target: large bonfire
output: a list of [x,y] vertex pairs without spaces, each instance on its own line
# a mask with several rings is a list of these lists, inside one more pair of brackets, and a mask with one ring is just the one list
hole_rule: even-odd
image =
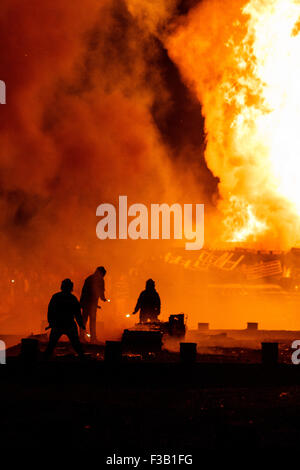
[[224,215],[224,239],[236,242],[260,242],[269,246],[285,248],[297,244],[299,237],[300,193],[299,175],[300,161],[300,2],[296,0],[258,0],[242,1],[206,0],[191,11],[185,20],[181,21],[167,40],[167,46],[171,57],[178,64],[184,78],[196,94],[202,105],[207,135],[206,160],[209,167],[220,179],[219,190],[221,195],[219,206]]

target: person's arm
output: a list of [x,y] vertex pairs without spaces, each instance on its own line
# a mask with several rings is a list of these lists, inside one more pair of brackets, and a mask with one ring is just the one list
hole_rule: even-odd
[[49,303],[48,308],[47,318],[48,320],[49,326],[52,327],[55,319],[55,300],[53,295]]
[[141,293],[137,301],[135,308],[133,312],[133,314],[136,314],[141,307],[142,297],[142,293]]
[[157,311],[159,315],[161,311],[161,302],[159,294],[157,292]]
[[105,296],[105,284],[103,279],[101,279],[100,284],[99,294],[100,298],[103,302],[106,302],[107,300]]

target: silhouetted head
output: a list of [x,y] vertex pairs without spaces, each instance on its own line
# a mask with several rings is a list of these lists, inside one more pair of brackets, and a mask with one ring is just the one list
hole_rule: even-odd
[[97,266],[96,272],[100,273],[103,277],[104,277],[106,273],[106,269],[102,266],[98,267]]
[[152,279],[148,279],[146,282],[146,288],[147,290],[151,290],[155,289],[155,283]]
[[64,279],[61,284],[61,291],[64,292],[69,292],[69,293],[73,291],[73,282],[68,278],[66,279]]

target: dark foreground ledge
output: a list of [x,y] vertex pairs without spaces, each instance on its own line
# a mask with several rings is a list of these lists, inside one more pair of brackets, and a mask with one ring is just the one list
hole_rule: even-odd
[[76,358],[67,360],[55,360],[47,362],[40,362],[33,364],[25,364],[18,358],[8,358],[8,364],[0,366],[0,383],[4,381],[14,382],[45,383],[81,383],[86,384],[93,383],[117,385],[123,387],[168,387],[173,386],[177,388],[184,387],[205,387],[209,386],[224,387],[230,387],[272,385],[300,385],[300,365],[279,364],[274,366],[267,366],[260,364],[250,364],[236,363],[232,364],[208,363],[192,363],[194,364],[149,362],[111,364],[103,361],[89,360],[82,361]]
[[194,467],[199,469],[203,463],[202,449],[243,449],[252,451],[257,448],[298,448],[300,436],[300,412],[299,397],[300,369],[295,365],[281,364],[275,367],[266,367],[260,364],[232,364],[198,363],[193,364],[150,362],[111,364],[98,360],[87,360],[82,362],[75,358],[61,357],[47,363],[39,363],[29,366],[21,362],[19,358],[8,358],[8,364],[0,366],[0,412],[2,423],[0,431],[0,448],[36,448],[48,450],[57,448],[82,450],[97,449],[97,456],[100,468],[105,468],[107,457],[115,454],[141,456],[147,460],[150,454],[192,454]]

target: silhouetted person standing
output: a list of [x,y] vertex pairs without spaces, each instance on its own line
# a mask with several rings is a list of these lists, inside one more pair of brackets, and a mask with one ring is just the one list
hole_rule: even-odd
[[64,279],[61,284],[61,291],[53,295],[48,306],[48,320],[51,330],[48,345],[45,352],[45,356],[48,357],[52,354],[59,339],[63,334],[67,335],[73,347],[80,357],[84,357],[82,346],[79,340],[77,325],[82,328],[85,328],[81,314],[80,304],[77,298],[72,294],[73,288],[73,282],[69,279]]
[[105,297],[105,286],[104,279],[106,272],[105,268],[101,266],[96,269],[96,271],[85,280],[82,290],[81,294],[80,303],[82,308],[83,320],[84,325],[86,325],[89,318],[90,333],[91,335],[91,341],[96,341],[96,317],[99,297],[104,303],[108,300]]
[[146,283],[146,290],[142,291],[139,297],[135,308],[133,314],[136,314],[140,309],[140,322],[143,323],[147,322],[148,320],[152,321],[157,321],[157,318],[160,313],[161,308],[161,304],[160,297],[158,293],[155,288],[155,283],[152,279],[148,279]]

